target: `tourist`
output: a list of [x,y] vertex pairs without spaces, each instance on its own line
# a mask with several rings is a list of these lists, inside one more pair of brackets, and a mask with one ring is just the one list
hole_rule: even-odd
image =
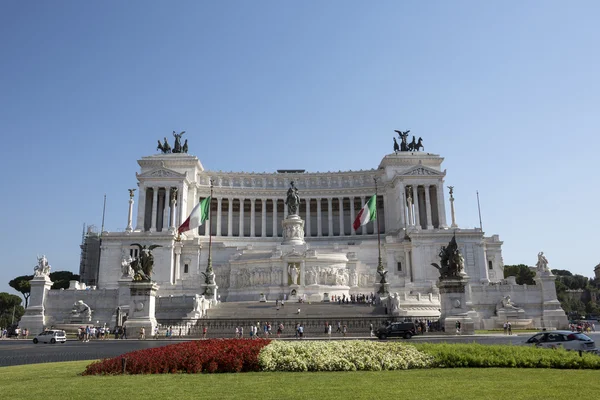
[[504,335],[507,335],[508,329],[508,324],[506,321],[503,325],[503,329]]
[[142,327],[140,329],[140,340],[145,340],[145,329],[146,328]]
[[296,323],[295,330],[295,338],[298,339],[299,334],[299,330],[300,324],[298,323]]
[[239,329],[240,337],[241,338],[243,338],[243,326],[240,326],[240,331]]
[[297,314],[300,314],[301,310],[299,307],[297,310]]
[[331,324],[330,326],[329,324],[327,327],[327,334],[329,339],[331,338],[332,328]]
[[235,328],[235,338],[239,338],[239,328],[237,325]]
[[159,328],[157,325],[154,329],[154,337],[156,341],[159,337]]
[[512,326],[510,322],[508,322],[507,325],[508,325],[507,330],[508,328],[508,335],[512,335]]
[[298,332],[298,336],[301,340],[303,337],[304,329],[302,325],[300,324],[297,331]]
[[283,331],[284,327],[283,323],[280,323],[277,330],[277,336],[279,339]]
[[339,321],[338,320],[337,325],[336,333],[341,333],[341,322]]
[[347,331],[347,326],[345,323],[343,326],[343,335],[345,338]]
[[370,337],[373,337],[373,325],[374,324],[370,323]]
[[207,335],[207,326],[203,326],[203,339],[206,339]]
[[460,321],[457,321],[455,325],[456,329],[456,333],[459,334],[461,333],[461,325]]

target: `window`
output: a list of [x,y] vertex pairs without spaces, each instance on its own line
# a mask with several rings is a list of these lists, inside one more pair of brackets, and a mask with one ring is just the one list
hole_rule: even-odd
[[400,272],[402,271],[402,264],[401,262],[397,262],[397,271]]
[[493,269],[493,264],[491,260],[488,260],[488,269],[491,270]]
[[188,273],[189,271],[189,266],[188,264],[184,264],[184,273]]

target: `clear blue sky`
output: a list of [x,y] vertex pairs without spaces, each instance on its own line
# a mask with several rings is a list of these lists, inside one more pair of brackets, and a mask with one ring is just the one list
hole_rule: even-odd
[[78,1],[26,2],[5,0],[0,5],[0,130],[3,134],[0,161],[4,176],[0,199],[0,291],[12,291],[6,282],[18,275],[31,273],[38,254],[46,254],[54,270],[78,270],[82,223],[101,225],[103,194],[107,194],[106,230],[112,231],[126,228],[128,189],[136,184],[137,158],[155,153],[156,141],[174,130],[186,130],[191,152],[210,170],[271,171],[282,168],[300,168],[312,171],[375,169],[383,156],[392,151],[393,129],[407,129],[424,139],[425,150],[446,157],[447,185],[454,185],[459,226],[478,227],[476,191],[480,193],[484,230],[503,239],[504,264],[535,264],[537,252],[545,251],[551,266],[590,276],[600,260],[598,249],[599,198],[598,163],[600,104],[599,2],[384,1],[119,1],[85,2]]

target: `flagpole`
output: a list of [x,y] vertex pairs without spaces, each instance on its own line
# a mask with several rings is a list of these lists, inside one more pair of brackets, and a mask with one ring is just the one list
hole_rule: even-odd
[[377,270],[379,271],[383,271],[383,268],[381,254],[380,232],[380,225],[377,205],[378,201],[378,194],[377,179],[378,178],[374,177],[375,187],[375,204],[376,214],[377,228],[378,250],[378,263]]
[[212,238],[212,208],[213,190],[213,186],[214,180],[210,178],[210,190],[209,213],[208,223],[209,239],[208,258],[207,269],[206,271],[208,276],[212,271],[212,260],[211,256]]

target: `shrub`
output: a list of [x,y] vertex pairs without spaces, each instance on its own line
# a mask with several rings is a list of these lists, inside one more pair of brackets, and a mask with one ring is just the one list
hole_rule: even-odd
[[433,367],[444,368],[484,368],[488,367],[501,368],[549,368],[572,369],[600,369],[600,359],[598,355],[586,353],[581,356],[576,352],[569,352],[563,349],[554,350],[525,346],[466,344],[433,344],[423,343],[414,345],[417,349],[434,357]]
[[224,372],[243,372],[259,370],[258,355],[260,350],[271,341],[263,339],[252,340],[238,339],[212,339],[210,340],[188,342],[130,352],[120,356],[95,362],[87,366],[82,375],[115,374],[122,374],[122,360],[126,359],[126,373],[133,374],[173,373]]
[[259,356],[261,370],[268,371],[354,371],[360,370],[369,371],[408,369],[429,367],[432,363],[433,357],[418,351],[415,347],[398,342],[379,342],[353,340],[349,341],[335,341],[293,342],[275,341],[261,350]]

